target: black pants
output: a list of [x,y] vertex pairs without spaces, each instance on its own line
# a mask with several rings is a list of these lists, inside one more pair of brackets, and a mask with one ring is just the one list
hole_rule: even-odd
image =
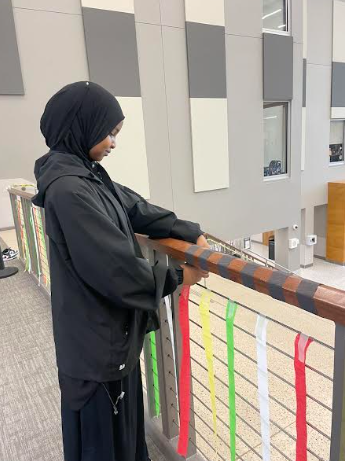
[[[95,393],[83,408],[79,411],[73,411],[62,401],[61,409],[64,451],[65,461],[149,461],[145,438],[143,397],[140,366],[138,365],[127,377],[122,380],[122,389],[125,393],[124,398],[117,405],[118,413],[115,417],[112,404],[103,385],[99,385]],[[114,403],[121,390],[121,384],[118,380],[107,384],[110,395]]]

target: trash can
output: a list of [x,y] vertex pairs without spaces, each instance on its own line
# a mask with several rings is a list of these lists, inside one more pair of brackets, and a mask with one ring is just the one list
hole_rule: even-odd
[[5,267],[2,255],[1,245],[0,247],[0,279],[3,279],[11,276],[16,274],[18,272],[18,268],[16,267]]
[[273,237],[272,237],[270,238],[269,239],[269,259],[274,261],[275,259],[275,241]]

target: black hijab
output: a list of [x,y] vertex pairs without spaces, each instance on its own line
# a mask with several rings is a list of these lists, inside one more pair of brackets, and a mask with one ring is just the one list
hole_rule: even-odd
[[106,138],[115,127],[125,118],[118,102],[114,96],[98,84],[92,82],[84,81],[67,85],[58,92],[48,101],[41,119],[41,131],[46,141],[47,146],[52,150],[74,154],[85,160],[89,160],[89,153],[90,149]]

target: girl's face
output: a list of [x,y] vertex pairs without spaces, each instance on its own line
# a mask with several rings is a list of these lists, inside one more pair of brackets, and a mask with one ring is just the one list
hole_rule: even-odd
[[101,162],[105,156],[107,156],[112,152],[110,151],[116,147],[116,137],[120,131],[123,125],[124,121],[121,121],[111,132],[105,139],[90,149],[89,154],[89,158],[93,161]]

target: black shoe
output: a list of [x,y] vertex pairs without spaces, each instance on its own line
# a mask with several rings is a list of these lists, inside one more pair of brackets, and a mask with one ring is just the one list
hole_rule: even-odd
[[2,251],[3,260],[6,261],[10,261],[16,259],[18,255],[18,250],[14,250],[11,248],[7,248]]

